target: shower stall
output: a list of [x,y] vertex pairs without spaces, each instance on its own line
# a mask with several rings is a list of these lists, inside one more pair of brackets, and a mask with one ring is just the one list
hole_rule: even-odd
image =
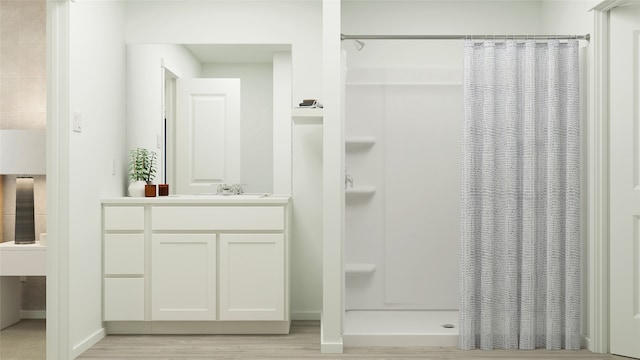
[[345,160],[348,175],[353,181],[346,184],[345,201],[345,309],[343,340],[346,346],[387,345],[392,346],[453,346],[457,345],[458,269],[459,223],[460,139],[463,113],[462,100],[462,66],[448,69],[419,68],[415,69],[348,69],[346,80]]
[[[345,90],[345,163],[346,167],[344,268],[345,272],[343,339],[345,346],[458,346],[458,338],[461,150],[464,115],[463,98],[463,43],[440,36],[428,41],[384,41],[343,42],[343,48],[347,52]],[[403,59],[412,52],[435,57],[421,66],[407,66]],[[386,53],[397,54],[387,57],[382,66],[373,67],[369,59]]]

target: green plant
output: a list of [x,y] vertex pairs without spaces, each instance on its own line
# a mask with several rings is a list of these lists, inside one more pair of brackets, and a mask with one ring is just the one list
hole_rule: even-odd
[[137,148],[130,151],[129,173],[131,181],[144,181],[149,183],[155,179],[157,156],[156,152],[141,148]]

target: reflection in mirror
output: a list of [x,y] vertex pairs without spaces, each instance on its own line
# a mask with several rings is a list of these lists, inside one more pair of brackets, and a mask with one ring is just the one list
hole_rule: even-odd
[[246,193],[274,193],[274,106],[274,92],[278,78],[275,70],[274,54],[291,53],[291,45],[219,45],[129,44],[127,52],[128,88],[128,146],[154,148],[161,155],[158,181],[168,183],[171,194],[180,194],[214,192],[220,183],[242,183]]

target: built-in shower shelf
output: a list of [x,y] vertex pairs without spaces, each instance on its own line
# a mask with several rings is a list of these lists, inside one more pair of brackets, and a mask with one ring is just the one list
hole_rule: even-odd
[[376,265],[371,263],[348,263],[346,264],[345,265],[345,272],[346,274],[357,275],[362,275],[371,274],[375,271],[376,267]]
[[373,146],[376,142],[376,138],[372,136],[356,136],[352,137],[346,137],[345,140],[345,145],[347,149],[364,148]]
[[370,196],[374,194],[375,194],[376,190],[375,186],[354,186],[356,187],[346,189],[345,193],[347,197],[348,196]]
[[322,125],[323,121],[323,108],[304,108],[296,107],[292,109],[292,117],[295,124],[300,125]]

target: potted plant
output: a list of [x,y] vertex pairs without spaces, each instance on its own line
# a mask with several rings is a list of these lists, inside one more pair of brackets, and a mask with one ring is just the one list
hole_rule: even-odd
[[[136,197],[150,196],[155,196],[155,185],[152,185],[152,182],[155,178],[156,172],[157,154],[153,151],[143,148],[137,148],[130,151],[129,171],[129,175],[131,182],[129,186],[129,196]],[[151,191],[154,193],[151,195]]]

